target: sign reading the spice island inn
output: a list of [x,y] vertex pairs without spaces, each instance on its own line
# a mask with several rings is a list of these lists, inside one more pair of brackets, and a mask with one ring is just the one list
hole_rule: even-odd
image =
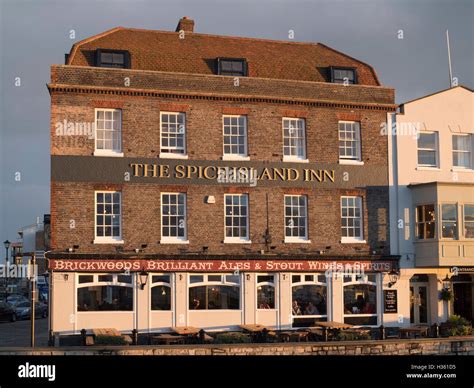
[[239,182],[274,181],[274,180],[285,181],[324,182],[334,182],[335,170],[304,168],[274,167],[268,167],[262,166],[261,168],[237,166],[191,165],[178,164],[173,166],[165,164],[132,163],[129,165],[132,170],[133,177],[138,177],[188,179],[193,179],[216,180],[223,183],[235,181]]
[[49,269],[55,271],[108,271],[112,272],[131,271],[193,272],[198,271],[218,272],[227,271],[313,271],[322,272],[330,270],[334,271],[371,272],[390,272],[393,268],[393,261],[381,260],[340,261],[324,260],[166,260],[158,259],[154,260],[134,259],[114,259],[110,260],[98,259],[49,259]]

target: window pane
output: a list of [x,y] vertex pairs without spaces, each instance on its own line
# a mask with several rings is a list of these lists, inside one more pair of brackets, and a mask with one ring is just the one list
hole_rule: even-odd
[[274,309],[275,307],[275,290],[274,286],[268,285],[264,285],[262,286],[257,286],[257,303],[258,309]]
[[77,307],[78,311],[133,311],[133,287],[117,286],[94,286],[92,287],[84,287],[78,288],[77,293],[78,306]]
[[377,314],[376,305],[376,286],[372,285],[362,284],[352,285],[344,286],[344,315],[357,314]]
[[171,289],[167,286],[156,286],[151,288],[151,310],[164,310],[168,311],[171,310]]
[[292,287],[292,315],[306,315],[311,316],[326,315],[327,286],[317,285],[301,285]]

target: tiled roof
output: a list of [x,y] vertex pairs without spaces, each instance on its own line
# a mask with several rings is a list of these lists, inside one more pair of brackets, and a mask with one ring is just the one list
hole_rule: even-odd
[[79,66],[94,66],[94,55],[96,48],[126,50],[131,54],[131,69],[215,75],[216,57],[246,58],[248,65],[249,77],[320,82],[330,82],[329,66],[354,67],[358,70],[358,84],[376,86],[380,85],[374,69],[366,64],[320,43],[306,43],[211,35],[190,32],[185,34],[184,39],[180,39],[178,32],[171,32],[118,27],[76,43],[71,50],[67,64]]

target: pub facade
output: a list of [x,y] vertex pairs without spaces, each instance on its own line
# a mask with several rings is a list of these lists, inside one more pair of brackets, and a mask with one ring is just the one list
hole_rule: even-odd
[[182,17],[175,32],[117,28],[75,43],[64,65],[52,65],[49,89],[51,100],[51,251],[47,253],[51,278],[50,329],[55,336],[78,334],[81,329],[113,327],[123,332],[168,332],[172,326],[193,326],[212,331],[236,329],[241,324],[259,323],[276,329],[306,327],[321,319],[370,326],[397,324],[403,311],[396,304],[398,257],[390,254],[388,171],[388,139],[379,131],[389,112],[395,111],[394,90],[381,85],[373,67],[324,45],[199,34],[194,32],[194,21]]

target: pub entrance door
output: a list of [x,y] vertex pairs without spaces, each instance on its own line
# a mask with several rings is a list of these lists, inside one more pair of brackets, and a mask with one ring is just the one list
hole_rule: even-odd
[[429,282],[410,281],[410,323],[416,325],[425,325],[429,324],[429,307],[428,298]]
[[474,286],[471,275],[462,275],[453,277],[453,289],[454,295],[453,310],[454,314],[459,315],[464,318],[471,322],[472,322],[473,318],[473,298]]

